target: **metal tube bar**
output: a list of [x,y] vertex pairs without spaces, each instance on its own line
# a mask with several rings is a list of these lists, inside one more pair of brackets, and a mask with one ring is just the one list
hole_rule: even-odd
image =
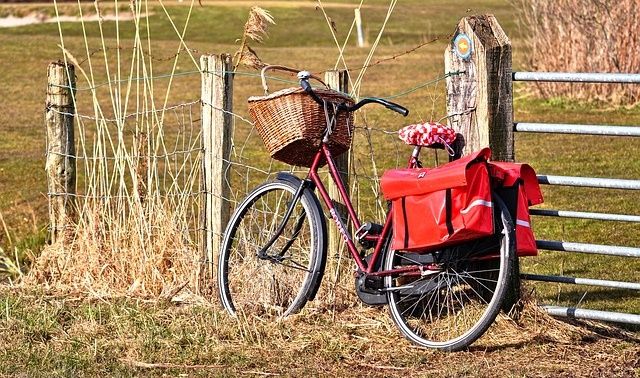
[[631,324],[640,325],[640,315],[634,314],[623,313],[602,311],[585,309],[571,308],[556,306],[543,305],[541,307],[551,315],[561,317],[568,317],[578,319],[586,319]]
[[540,240],[536,240],[536,246],[540,249],[555,251],[572,252],[607,255],[627,257],[633,257],[640,258],[640,248],[629,247],[608,245],[602,245],[581,243],[554,241]]
[[586,278],[562,276],[545,275],[529,274],[520,274],[520,279],[546,282],[567,283],[572,284],[605,287],[621,289],[636,290],[640,290],[640,283],[604,280]]
[[537,175],[539,184],[572,186],[596,188],[619,189],[636,190],[640,190],[640,180],[613,179],[605,178],[579,177],[563,176]]
[[[334,204],[329,195],[327,190],[319,176],[318,171],[322,157],[325,157],[328,162],[332,160],[331,155],[326,153],[329,151],[323,143],[321,150],[317,152],[309,172],[309,177],[314,183],[322,199],[329,210],[337,228],[343,236],[349,252],[353,258],[361,272],[366,270],[365,263],[362,257],[360,256],[351,236],[347,233],[346,228],[341,218],[336,212]],[[357,219],[352,219],[355,226]]]
[[340,174],[337,168],[331,152],[327,146],[323,143],[322,150],[326,159],[330,174],[337,188],[341,198],[347,209],[347,212],[355,229],[359,229],[361,227],[361,223],[355,211]]
[[513,81],[556,82],[565,82],[588,83],[618,83],[623,84],[640,83],[640,74],[618,73],[583,73],[561,72],[513,72]]
[[556,210],[544,209],[530,209],[530,215],[570,218],[590,219],[597,220],[616,221],[633,222],[640,222],[640,216],[636,215],[616,214],[572,211]]
[[523,132],[549,133],[570,134],[596,135],[605,136],[623,136],[640,137],[640,126],[621,126],[599,125],[564,124],[544,123],[526,123],[516,122],[514,125],[514,131]]

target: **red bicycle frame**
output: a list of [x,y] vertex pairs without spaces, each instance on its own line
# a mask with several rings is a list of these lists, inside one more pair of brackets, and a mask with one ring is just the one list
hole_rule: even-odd
[[[391,212],[388,213],[381,233],[378,235],[365,235],[366,240],[375,242],[375,247],[369,265],[360,255],[354,242],[336,209],[318,173],[323,157],[326,161],[329,169],[330,175],[337,187],[341,198],[346,206],[348,214],[348,218],[356,229],[360,229],[362,225],[353,207],[352,203],[342,180],[337,169],[329,148],[323,143],[315,156],[309,171],[308,178],[314,183],[318,190],[323,201],[327,207],[338,230],[345,242],[352,257],[355,261],[359,269],[366,274],[374,276],[386,276],[401,273],[420,273],[422,269],[417,266],[408,266],[389,270],[373,271],[373,268],[380,257],[385,244],[391,230],[392,222],[392,217]],[[417,162],[417,155],[420,148],[416,148],[409,161],[409,167],[415,167]]]

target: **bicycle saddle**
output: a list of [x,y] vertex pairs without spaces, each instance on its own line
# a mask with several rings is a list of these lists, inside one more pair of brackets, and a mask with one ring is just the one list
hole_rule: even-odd
[[435,122],[426,122],[406,126],[398,131],[399,138],[407,144],[417,146],[436,148],[441,148],[449,146],[456,140],[456,132],[450,126]]

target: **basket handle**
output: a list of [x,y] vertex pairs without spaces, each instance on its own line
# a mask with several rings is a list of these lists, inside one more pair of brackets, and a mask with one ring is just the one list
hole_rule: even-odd
[[[261,71],[261,75],[262,85],[266,95],[268,95],[269,90],[266,82],[266,78],[265,73],[269,70],[276,70],[290,72],[298,74],[301,70],[290,68],[285,66],[277,65],[266,65]],[[323,85],[327,88],[329,88],[327,84],[318,77],[312,74],[311,73],[311,77]]]

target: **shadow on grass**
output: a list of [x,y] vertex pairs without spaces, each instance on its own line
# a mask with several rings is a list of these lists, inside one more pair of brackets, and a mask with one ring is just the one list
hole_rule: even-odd
[[[624,327],[615,326],[605,323],[597,323],[590,321],[584,321],[572,319],[557,319],[565,323],[574,326],[583,328],[589,332],[583,335],[578,339],[572,342],[562,341],[548,335],[542,334],[537,334],[529,338],[515,342],[489,346],[472,346],[468,348],[468,352],[497,352],[510,349],[519,349],[534,345],[568,345],[566,344],[586,346],[595,343],[600,340],[606,339],[609,340],[614,339],[620,341],[635,343],[640,343],[640,337],[629,332],[631,330]],[[638,326],[636,330],[640,330]]]
[[[566,320],[567,323],[582,327],[583,327],[591,332],[599,338],[603,338],[616,339],[622,341],[627,341],[636,343],[640,343],[640,335],[636,334],[632,334],[629,332],[636,332],[640,331],[640,326],[636,325],[626,324],[602,323],[598,323],[591,321],[572,320]],[[589,335],[582,340],[589,339]]]
[[[562,344],[566,344],[566,342],[561,342],[554,338],[546,335],[541,334],[537,334],[531,338],[511,343],[505,343],[498,345],[488,346],[472,346],[467,349],[471,352],[497,352],[502,351],[508,349],[520,349],[528,346],[537,345]],[[595,337],[587,340],[583,340],[586,344],[594,342],[603,337]]]

